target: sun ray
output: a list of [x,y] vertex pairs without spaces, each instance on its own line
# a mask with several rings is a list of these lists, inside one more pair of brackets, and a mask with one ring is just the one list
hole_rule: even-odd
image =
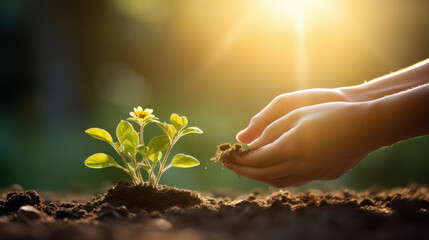
[[[256,16],[258,21],[268,21],[264,23],[276,28],[276,31],[284,32],[292,34],[295,42],[293,54],[295,69],[294,86],[298,89],[310,87],[309,70],[308,63],[309,57],[308,46],[310,43],[306,36],[311,30],[312,24],[322,19],[329,19],[333,21],[338,18],[337,9],[333,6],[332,1],[326,0],[256,0],[253,7],[233,26],[202,62],[202,64],[191,75],[189,79],[189,85],[201,81],[207,77],[225,56],[240,36],[249,26],[251,22],[255,20]],[[259,18],[264,15],[263,19]]]
[[209,74],[222,59],[230,49],[233,45],[242,32],[248,27],[250,21],[252,20],[256,13],[259,5],[255,5],[255,6],[251,8],[249,12],[242,17],[231,29],[221,41],[216,46],[206,58],[202,63],[200,67],[193,73],[190,79],[190,82],[197,82],[203,79]]
[[297,89],[303,89],[308,87],[308,71],[307,54],[305,29],[305,25],[304,10],[302,5],[299,5],[296,10],[295,17],[295,30],[296,48],[295,52],[296,56],[296,78],[295,78]]

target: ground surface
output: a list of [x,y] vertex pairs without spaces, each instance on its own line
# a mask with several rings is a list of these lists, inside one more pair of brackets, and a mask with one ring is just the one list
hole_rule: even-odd
[[156,189],[149,186],[133,186],[130,182],[120,181],[117,185],[108,190],[106,194],[95,197],[90,201],[74,201],[73,195],[61,201],[42,198],[36,191],[13,191],[3,192],[0,197],[0,239],[116,239],[120,240],[135,239],[289,239],[429,239],[429,191],[427,187],[417,186],[386,191],[375,191],[355,192],[347,189],[324,193],[318,192],[292,193],[288,191],[280,191],[267,195],[261,195],[256,192],[235,198],[202,196],[199,193],[162,186]]

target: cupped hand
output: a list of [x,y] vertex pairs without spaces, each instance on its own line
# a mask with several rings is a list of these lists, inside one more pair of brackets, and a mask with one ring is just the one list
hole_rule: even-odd
[[249,144],[260,136],[265,128],[270,124],[281,117],[296,109],[307,106],[329,102],[344,102],[349,101],[350,97],[346,92],[341,89],[308,89],[280,95],[275,98],[262,110],[252,118],[247,128],[238,133],[236,139],[243,144]]
[[297,186],[315,180],[328,180],[335,179],[347,172],[372,151],[377,148],[371,135],[371,114],[369,114],[369,105],[365,103],[332,102],[299,108],[272,122],[265,128],[259,138],[249,146],[253,151],[242,157],[235,159],[232,163],[230,169],[240,175],[278,187]]

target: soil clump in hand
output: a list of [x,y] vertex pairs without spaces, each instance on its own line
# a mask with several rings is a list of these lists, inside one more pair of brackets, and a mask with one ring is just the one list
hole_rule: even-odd
[[230,143],[225,143],[218,146],[217,147],[217,151],[215,157],[211,158],[212,161],[217,162],[221,162],[224,167],[230,168],[232,167],[230,162],[237,157],[242,156],[250,152],[250,149],[244,150],[242,145],[238,144],[231,145]]

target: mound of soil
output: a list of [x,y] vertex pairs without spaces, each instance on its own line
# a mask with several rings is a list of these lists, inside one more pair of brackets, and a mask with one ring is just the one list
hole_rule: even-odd
[[212,161],[217,162],[221,162],[224,167],[230,168],[230,166],[229,162],[233,159],[238,156],[241,156],[251,151],[249,150],[244,150],[242,145],[238,144],[236,144],[232,145],[228,143],[225,143],[218,146],[217,147],[217,151],[215,157],[211,158]]
[[46,200],[34,191],[16,191],[0,194],[0,239],[77,239],[81,240],[92,239],[116,239],[120,240],[137,239],[303,239],[429,239],[429,189],[425,186],[413,186],[394,190],[356,192],[348,189],[329,192],[311,191],[300,193],[294,193],[282,190],[268,195],[263,195],[257,192],[235,198],[229,197],[214,197],[204,196],[195,192],[162,186],[155,188],[146,185],[136,186],[126,181],[120,181],[117,185],[108,190],[106,194],[98,196],[87,202],[77,202],[72,198],[67,201]]
[[110,188],[102,201],[117,206],[123,205],[130,209],[143,209],[149,212],[154,210],[163,211],[173,206],[176,206],[182,208],[186,208],[200,204],[202,201],[198,194],[198,193],[186,190],[181,190],[174,188],[161,185],[156,187],[146,184],[137,186],[130,182],[121,180],[114,188]]

